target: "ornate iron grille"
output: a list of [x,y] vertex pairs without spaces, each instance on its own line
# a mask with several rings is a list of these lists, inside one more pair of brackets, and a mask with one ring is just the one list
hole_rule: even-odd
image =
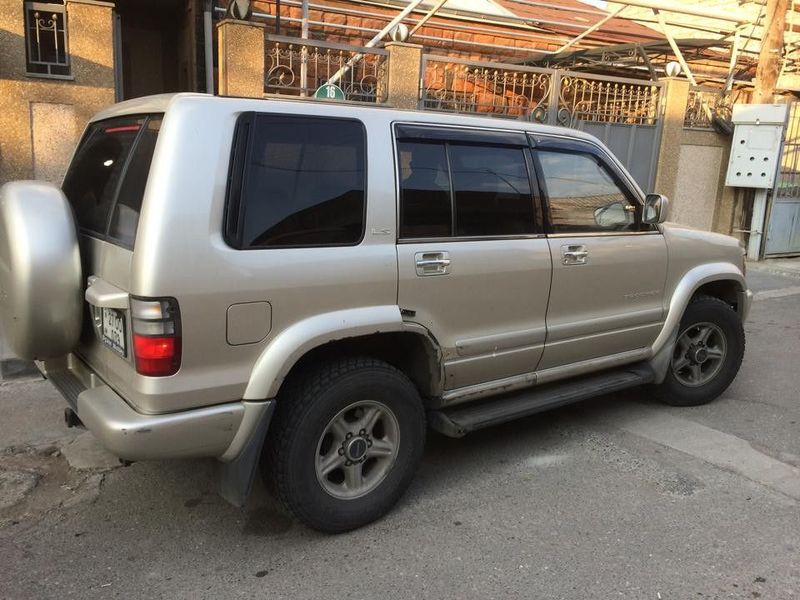
[[266,68],[264,87],[265,93],[300,96],[313,96],[318,87],[328,82],[337,84],[343,90],[346,100],[371,103],[381,103],[386,101],[387,91],[387,69],[388,53],[383,49],[357,47],[295,38],[266,35]]
[[775,193],[778,198],[800,198],[800,102],[795,102],[790,105],[790,110],[782,152],[780,169],[777,180]]
[[730,120],[734,103],[749,102],[750,90],[740,89],[725,93],[723,89],[710,87],[692,87],[689,91],[684,122],[684,127],[689,128],[712,129],[712,117],[716,115],[726,120]]
[[32,74],[50,76],[70,76],[70,68],[65,8],[62,4],[35,2],[24,2],[25,18],[26,62],[27,73]]
[[561,125],[574,126],[575,121],[646,125],[655,125],[658,116],[659,87],[646,83],[640,83],[623,80],[594,78],[581,75],[568,74],[561,77],[558,98],[557,122]]
[[575,127],[579,121],[626,124],[655,125],[658,119],[660,87],[651,83],[617,78],[596,77],[556,70],[497,63],[479,63],[427,55],[424,58],[424,82],[420,103],[422,108],[454,112],[469,112],[494,116],[521,118],[533,121]]
[[547,122],[553,78],[552,72],[544,69],[511,69],[492,64],[459,62],[452,59],[436,59],[426,56],[424,74],[424,85],[422,93],[422,108],[453,112],[470,112],[491,115],[522,118],[540,122]]

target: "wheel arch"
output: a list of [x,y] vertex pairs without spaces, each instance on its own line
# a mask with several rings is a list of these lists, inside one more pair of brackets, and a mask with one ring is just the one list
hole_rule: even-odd
[[441,369],[441,352],[435,339],[424,327],[403,322],[398,306],[380,306],[339,311],[315,316],[292,325],[278,335],[260,355],[254,367],[244,395],[245,400],[269,399],[278,396],[281,387],[288,378],[312,362],[329,356],[362,355],[383,360],[399,369],[409,377],[424,398],[440,394],[443,380]]
[[705,294],[719,298],[734,307],[742,320],[747,316],[751,295],[748,290],[744,274],[736,265],[728,262],[714,262],[696,266],[685,273],[675,287],[668,301],[666,318],[662,329],[651,348],[651,361],[657,374],[657,383],[666,372],[673,346],[677,337],[677,330],[684,313],[692,298],[699,294]]

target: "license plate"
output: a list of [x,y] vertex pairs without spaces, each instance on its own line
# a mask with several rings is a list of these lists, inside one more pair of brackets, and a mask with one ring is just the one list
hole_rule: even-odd
[[123,313],[115,309],[102,308],[102,339],[104,344],[124,357],[126,356],[126,346],[125,319]]

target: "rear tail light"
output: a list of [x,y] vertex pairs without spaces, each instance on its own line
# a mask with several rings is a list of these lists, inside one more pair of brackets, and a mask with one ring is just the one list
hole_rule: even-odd
[[173,375],[179,370],[181,361],[181,339],[179,307],[175,299],[167,298],[155,299],[131,298],[131,307],[134,359],[137,372],[143,375],[156,377]]

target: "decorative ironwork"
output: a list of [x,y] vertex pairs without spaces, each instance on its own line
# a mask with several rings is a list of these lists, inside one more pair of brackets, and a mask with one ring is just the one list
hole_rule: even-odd
[[777,199],[800,199],[800,102],[793,102],[790,106],[790,111],[782,151],[780,168],[777,179],[775,193]]
[[426,57],[422,103],[422,108],[454,112],[469,112],[489,115],[522,118],[539,122],[547,122],[553,76],[552,72],[539,69],[524,69],[477,63],[463,63]]
[[684,121],[684,128],[712,129],[713,116],[717,114],[724,118],[730,118],[732,109],[731,97],[725,94],[721,88],[708,88],[694,87],[689,90]]
[[661,86],[653,83],[609,77],[596,77],[568,72],[497,63],[473,63],[454,59],[426,56],[424,62],[424,86],[421,99],[422,108],[455,112],[469,112],[494,116],[512,117],[573,127],[580,121],[646,125],[656,125]]
[[623,80],[594,78],[583,75],[570,75],[561,76],[559,90],[557,120],[559,125],[574,126],[576,121],[647,125],[655,125],[658,116],[659,87],[649,83],[639,83]]
[[63,4],[37,2],[25,2],[26,67],[28,74],[51,76],[70,76],[70,69],[65,9]]
[[385,102],[387,97],[388,53],[383,49],[365,48],[278,36],[266,35],[266,60],[267,70],[265,74],[264,89],[266,93],[299,96],[313,96],[318,87],[330,81],[341,87],[348,101],[375,103]]
[[717,116],[728,121],[732,118],[732,106],[737,103],[749,102],[751,91],[747,89],[736,89],[726,93],[722,88],[704,87],[692,87],[689,91],[684,121],[684,127],[689,128],[713,129],[713,117]]

